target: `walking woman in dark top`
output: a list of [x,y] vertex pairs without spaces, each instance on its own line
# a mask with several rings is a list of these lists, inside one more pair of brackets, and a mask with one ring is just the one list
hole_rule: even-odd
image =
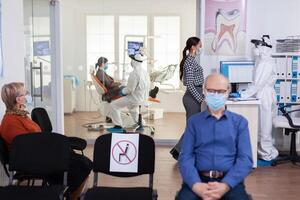
[[[186,122],[190,116],[197,113],[201,111],[201,104],[204,99],[202,88],[203,82],[204,82],[203,69],[200,65],[196,60],[196,56],[198,55],[200,50],[202,46],[201,40],[196,37],[191,37],[186,41],[186,45],[183,51],[183,57],[180,63],[180,78],[183,82],[186,87],[186,91],[183,97],[183,104],[186,111]],[[177,160],[178,156],[180,152],[180,148],[182,139],[182,136],[179,141],[171,151],[172,156]]]

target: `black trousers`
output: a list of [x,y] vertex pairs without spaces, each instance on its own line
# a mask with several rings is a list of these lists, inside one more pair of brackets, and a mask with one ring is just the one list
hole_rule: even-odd
[[[184,107],[186,111],[186,123],[190,116],[191,116],[197,113],[201,112],[201,103],[198,102],[191,94],[187,89],[182,99]],[[181,150],[181,146],[183,138],[183,135],[182,135],[177,144],[172,148],[171,153],[176,160]],[[199,93],[202,94],[202,87],[198,87],[196,88]]]
[[[236,186],[228,191],[221,199],[222,200],[249,200],[249,197],[245,189],[245,186],[243,182],[241,183],[240,183]],[[184,182],[182,185],[182,187],[177,196],[175,199],[178,200],[201,200],[201,198],[196,195]],[[201,176],[201,179],[204,183],[217,181],[219,182],[222,180],[220,179],[213,179]]]
[[[72,192],[76,190],[89,175],[91,171],[92,167],[92,162],[90,159],[83,155],[75,153],[74,151],[70,151],[70,164],[68,172],[67,183],[69,187],[68,191],[72,193]],[[54,185],[57,184],[62,184],[63,182],[63,174],[53,174],[47,178],[47,182]]]

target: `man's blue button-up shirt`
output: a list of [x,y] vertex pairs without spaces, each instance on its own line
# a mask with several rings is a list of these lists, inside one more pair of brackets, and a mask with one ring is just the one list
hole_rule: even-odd
[[225,177],[221,181],[227,184],[232,188],[244,180],[245,177],[251,172],[253,164],[251,147],[249,134],[248,123],[246,119],[240,115],[226,110],[221,118],[218,119],[213,116],[207,110],[205,111],[191,116],[188,121],[184,134],[183,142],[179,159],[179,168],[184,182],[191,188],[197,182],[202,182],[198,172],[203,171],[218,170],[226,173]]

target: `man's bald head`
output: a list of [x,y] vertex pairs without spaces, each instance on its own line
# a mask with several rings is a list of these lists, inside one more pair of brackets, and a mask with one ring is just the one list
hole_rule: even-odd
[[230,89],[230,87],[229,80],[224,76],[222,74],[214,73],[215,74],[210,74],[210,75],[206,77],[204,84],[204,90],[209,92],[210,90],[213,91],[226,91],[226,93],[229,93]]

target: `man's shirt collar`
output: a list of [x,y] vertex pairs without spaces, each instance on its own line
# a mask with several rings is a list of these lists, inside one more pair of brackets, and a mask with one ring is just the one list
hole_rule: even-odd
[[[204,118],[207,119],[210,117],[214,117],[214,118],[216,117],[212,116],[208,109],[208,106],[207,108],[204,112]],[[228,120],[229,115],[229,111],[225,108],[224,114],[222,115],[220,119],[223,117],[226,117]]]

